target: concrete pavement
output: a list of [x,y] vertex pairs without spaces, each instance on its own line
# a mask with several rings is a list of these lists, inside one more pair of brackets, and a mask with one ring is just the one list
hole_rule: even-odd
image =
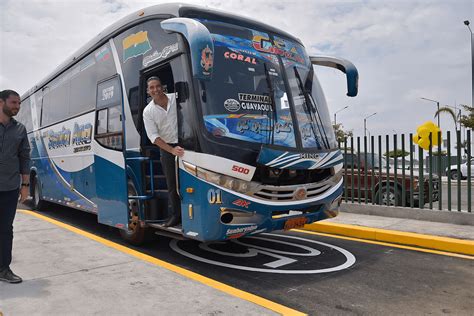
[[[12,270],[23,278],[23,284],[8,284],[0,281],[0,310],[5,316],[14,315],[64,315],[77,314],[88,315],[92,314],[107,315],[219,315],[223,314],[256,315],[274,315],[274,311],[257,304],[222,291],[202,282],[172,271],[153,262],[144,261],[132,253],[125,253],[26,213],[18,212],[14,224],[14,246]],[[258,301],[258,296],[250,299]],[[236,288],[235,293],[239,294]]]

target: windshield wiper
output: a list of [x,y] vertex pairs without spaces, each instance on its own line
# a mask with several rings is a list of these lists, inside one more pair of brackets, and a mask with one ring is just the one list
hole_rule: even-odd
[[271,102],[272,110],[271,129],[271,145],[275,144],[274,143],[274,135],[276,116],[276,106],[274,98],[274,91],[273,84],[271,80],[270,75],[268,71],[267,63],[264,63],[264,68],[267,84],[270,91],[270,98]]
[[[330,148],[326,133],[318,110],[315,104],[312,99],[308,93],[305,89],[301,78],[297,70],[296,66],[293,67],[295,74],[295,76],[298,82],[299,87],[303,94],[305,101],[306,109],[310,115],[311,120],[310,121],[310,125],[316,138],[316,129],[314,125],[316,124],[322,139],[325,147],[328,149]],[[316,123],[317,120],[320,123]],[[317,113],[317,118],[316,116]],[[323,137],[324,134],[324,139]]]

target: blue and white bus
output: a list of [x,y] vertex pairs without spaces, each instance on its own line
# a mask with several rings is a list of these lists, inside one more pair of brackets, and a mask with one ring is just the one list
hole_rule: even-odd
[[[133,243],[142,243],[148,230],[155,229],[202,241],[223,240],[277,230],[294,228],[337,215],[343,188],[342,169],[342,155],[338,148],[323,92],[313,69],[313,65],[332,67],[343,71],[347,78],[348,97],[357,95],[358,72],[350,62],[336,58],[308,56],[300,40],[283,31],[253,20],[214,10],[181,4],[166,4],[150,7],[127,16],[106,29],[80,49],[47,77],[22,96],[22,108],[17,118],[27,126],[32,150],[31,189],[34,205],[39,209],[46,201],[97,214],[100,223],[119,228],[123,237]],[[161,169],[158,147],[149,143],[143,126],[142,113],[147,102],[146,79],[151,76],[159,76],[168,93],[176,93],[179,143],[185,150],[184,158],[176,159],[178,188],[182,209],[182,224],[176,227],[163,228],[160,224],[168,218],[166,182]]]

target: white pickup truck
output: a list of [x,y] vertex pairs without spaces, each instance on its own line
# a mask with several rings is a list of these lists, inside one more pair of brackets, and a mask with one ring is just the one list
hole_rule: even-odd
[[[449,172],[447,167],[446,169],[446,174],[452,178],[450,179],[457,180],[458,178],[458,168],[456,163],[455,165],[451,165],[451,169]],[[467,170],[467,162],[465,162],[460,165],[460,173],[461,179],[466,179],[468,174]],[[474,158],[471,158],[470,168],[471,170],[471,178],[474,177]]]

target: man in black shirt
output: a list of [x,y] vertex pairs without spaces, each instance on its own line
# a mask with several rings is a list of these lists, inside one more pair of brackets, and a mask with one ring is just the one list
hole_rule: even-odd
[[15,216],[17,203],[19,195],[22,202],[29,196],[29,178],[30,148],[25,127],[14,119],[13,116],[17,115],[20,109],[20,97],[18,93],[12,90],[5,90],[0,92],[0,281],[4,281],[10,283],[19,283],[23,280],[11,271],[10,266],[12,259],[13,221]]

